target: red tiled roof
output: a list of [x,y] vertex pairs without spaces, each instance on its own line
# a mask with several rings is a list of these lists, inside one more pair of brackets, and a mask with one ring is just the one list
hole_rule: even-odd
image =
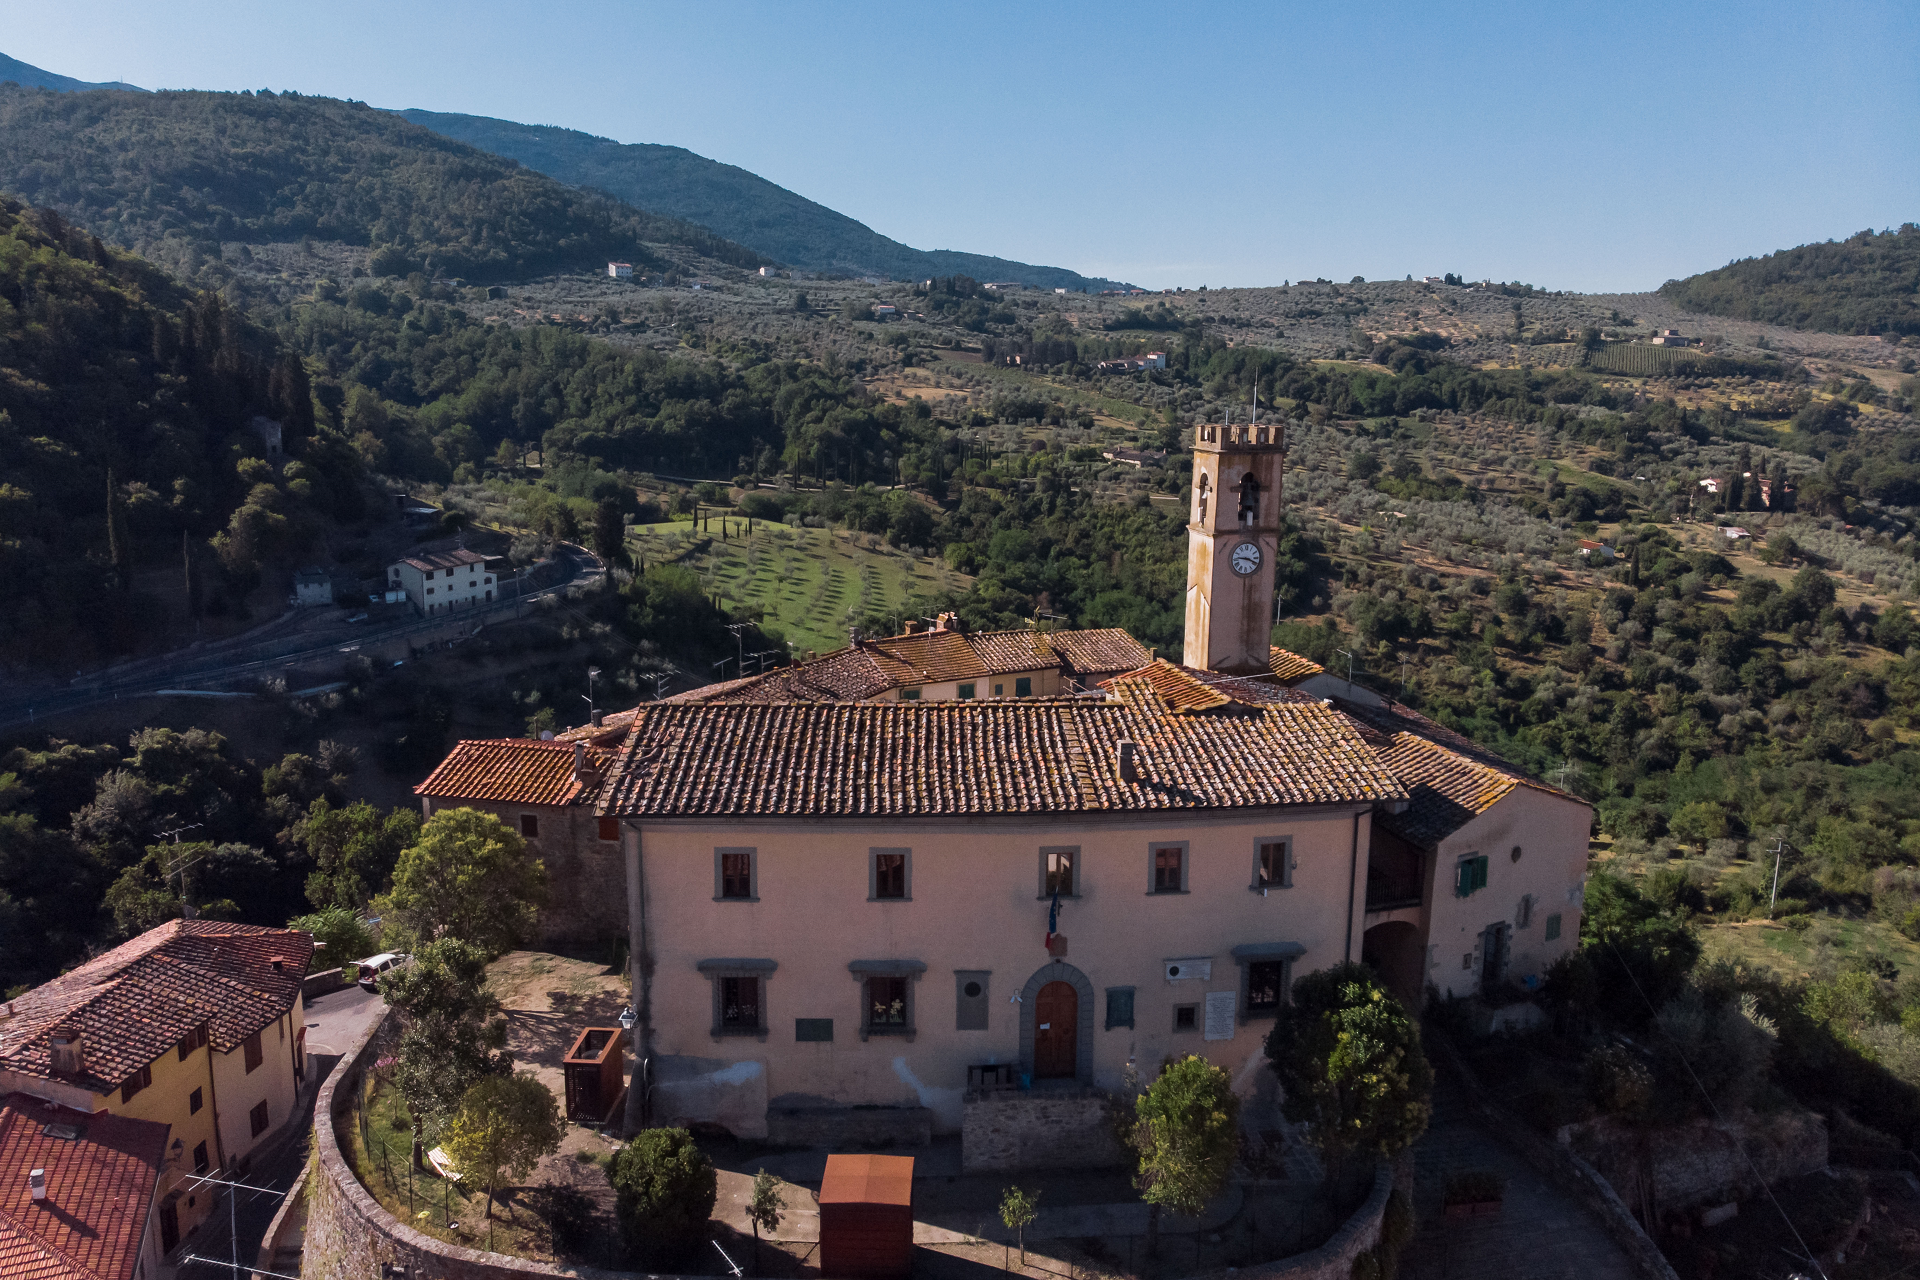
[[1277,646],[1271,646],[1269,668],[1275,677],[1283,682],[1292,683],[1321,673],[1324,669],[1321,665],[1303,656]]
[[610,749],[596,745],[585,746],[585,760],[592,773],[585,784],[574,776],[574,740],[493,739],[460,741],[427,779],[414,788],[416,794],[436,798],[550,806],[590,803],[598,786],[590,780],[604,768],[611,755]]
[[[165,1155],[169,1126],[105,1113],[87,1115],[17,1093],[0,1100],[0,1214],[0,1275],[9,1280],[130,1280],[140,1260],[153,1195]],[[46,1170],[46,1200],[33,1201],[26,1173],[32,1169]],[[48,1134],[47,1125],[75,1125],[82,1131],[76,1140]]]
[[[638,708],[632,732],[613,765],[596,812],[621,816],[899,816],[1221,808],[1372,801],[1404,795],[1347,719],[1317,701],[1274,705],[1231,716],[1179,716],[1169,713],[1146,680],[1112,681],[1108,699],[1038,699],[1017,701],[758,705],[652,703]],[[1125,783],[1117,777],[1118,742],[1136,743],[1139,778]]]
[[1086,681],[1138,669],[1153,661],[1153,652],[1121,628],[1085,630],[1065,630],[1045,633],[1044,638],[1047,644],[1060,653],[1074,673]]
[[1586,801],[1531,778],[1514,765],[1454,731],[1402,705],[1389,701],[1377,707],[1337,698],[1334,705],[1353,722],[1410,796],[1405,811],[1380,815],[1381,823],[1413,842],[1431,848],[1518,787],[1524,786],[1582,804]]
[[1043,632],[1020,630],[978,632],[939,630],[870,640],[799,664],[760,675],[706,685],[661,701],[678,703],[772,703],[862,701],[900,687],[986,679],[993,676],[1061,668],[1086,681],[1134,670],[1152,661],[1152,652],[1120,628]]
[[[1283,702],[1318,703],[1316,699],[1260,677],[1235,677],[1174,664],[1162,659],[1157,659],[1148,665],[1116,679],[1145,680],[1169,711],[1180,713],[1204,711],[1233,706],[1261,706]],[[1115,680],[1102,681],[1102,687],[1111,687]]]
[[[68,1080],[102,1094],[116,1087],[202,1025],[208,1025],[210,1041],[219,1052],[228,1052],[292,1008],[313,951],[312,936],[299,931],[200,919],[170,921],[13,1000],[13,1017],[0,1022],[0,1067],[36,1078]],[[80,1032],[83,1070],[78,1076],[57,1075],[52,1068],[49,1033],[60,1026]]]

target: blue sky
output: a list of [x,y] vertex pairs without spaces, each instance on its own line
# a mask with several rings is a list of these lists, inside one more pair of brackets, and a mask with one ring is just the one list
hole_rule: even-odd
[[367,3],[69,0],[59,5],[9,4],[0,51],[61,74],[161,88],[284,89],[571,127],[624,141],[672,143],[751,170],[914,246],[985,252],[1158,286],[1276,284],[1289,277],[1387,278],[1449,271],[1586,291],[1638,290],[1739,257],[1920,218],[1920,5],[1905,3],[1590,5],[1562,4],[911,4]]

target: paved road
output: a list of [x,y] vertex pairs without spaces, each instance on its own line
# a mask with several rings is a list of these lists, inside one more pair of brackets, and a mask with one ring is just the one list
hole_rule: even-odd
[[[378,995],[353,986],[315,998],[306,1005],[307,1044],[314,1071],[313,1083],[307,1087],[303,1113],[277,1148],[257,1159],[243,1182],[266,1191],[242,1192],[230,1215],[224,1202],[190,1245],[191,1251],[204,1257],[233,1258],[236,1249],[243,1272],[256,1261],[259,1246],[284,1197],[308,1161],[311,1142],[313,1103],[319,1084],[334,1067],[344,1051],[386,1006]],[[230,1280],[233,1273],[228,1267],[197,1263],[181,1266],[176,1280]]]
[[476,624],[507,618],[526,603],[596,581],[606,570],[599,559],[583,548],[563,543],[556,554],[566,578],[543,586],[525,585],[523,598],[509,594],[516,584],[509,578],[501,583],[503,599],[454,614],[407,620],[371,630],[361,626],[318,633],[306,630],[262,640],[257,631],[248,636],[126,664],[120,668],[88,674],[63,687],[48,686],[22,691],[8,690],[0,700],[0,730],[123,698],[141,696],[178,686],[207,687],[247,676],[274,673],[305,663],[337,659],[345,646],[374,648],[386,642],[470,620]]
[[[1639,1280],[1636,1267],[1586,1209],[1540,1177],[1499,1141],[1476,1125],[1466,1098],[1450,1073],[1436,1074],[1433,1118],[1427,1133],[1416,1146],[1415,1212],[1420,1226],[1400,1262],[1400,1276],[1411,1280]],[[1455,1172],[1492,1169],[1508,1181],[1502,1209],[1492,1216],[1461,1219],[1445,1217],[1440,1204],[1445,1182]]]

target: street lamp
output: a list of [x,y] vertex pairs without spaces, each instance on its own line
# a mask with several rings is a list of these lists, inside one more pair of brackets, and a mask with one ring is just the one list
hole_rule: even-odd
[[590,666],[587,672],[587,676],[589,683],[589,693],[582,698],[589,703],[589,722],[591,723],[594,710],[594,702],[593,695],[594,683],[601,674],[601,670],[597,667]]
[[629,1003],[621,1012],[618,1017],[618,1021],[623,1032],[631,1032],[637,1020],[634,1010]]

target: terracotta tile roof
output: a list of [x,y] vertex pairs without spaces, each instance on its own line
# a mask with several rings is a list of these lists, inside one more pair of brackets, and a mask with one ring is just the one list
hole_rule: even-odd
[[425,571],[456,568],[469,565],[482,565],[491,558],[463,547],[446,551],[426,553],[414,556],[403,557],[401,562]]
[[[1108,699],[1041,699],[970,702],[758,705],[653,703],[642,706],[609,776],[597,813],[624,816],[906,816],[1259,807],[1400,798],[1404,794],[1347,718],[1315,701],[1273,705],[1218,717],[1170,714],[1145,678],[1112,681]],[[1123,783],[1117,776],[1118,742],[1136,743],[1139,779]]]
[[1333,704],[1355,724],[1386,766],[1407,790],[1410,802],[1403,812],[1381,814],[1382,824],[1415,843],[1431,848],[1518,787],[1527,787],[1582,804],[1582,799],[1530,778],[1516,766],[1464,736],[1391,700],[1378,708],[1337,698]]
[[[13,1000],[14,1016],[0,1022],[0,1067],[38,1078],[68,1080],[102,1094],[115,1088],[204,1023],[216,1051],[229,1052],[291,1009],[313,952],[312,936],[299,931],[199,919],[171,921]],[[60,1026],[80,1032],[83,1070],[78,1076],[58,1075],[52,1069],[50,1033]]]
[[[17,1093],[0,1100],[0,1230],[0,1275],[10,1280],[131,1280],[139,1263],[153,1195],[165,1155],[169,1126],[105,1113],[87,1115]],[[30,1169],[46,1170],[46,1200],[33,1202],[26,1174]],[[48,1125],[77,1125],[81,1131],[77,1140],[49,1135]]]
[[1324,669],[1321,665],[1303,656],[1273,645],[1270,650],[1269,666],[1274,676],[1283,682],[1292,683],[1322,673]]
[[1060,653],[1074,674],[1089,682],[1142,667],[1153,661],[1153,653],[1122,628],[1056,631],[1045,634],[1046,643]]
[[1137,669],[1152,661],[1152,653],[1123,630],[1113,629],[1043,632],[1020,630],[977,632],[941,630],[869,640],[799,664],[758,675],[702,686],[661,701],[676,703],[773,703],[863,701],[901,687],[979,680],[1018,673],[1060,669],[1086,682]]
[[612,756],[610,747],[583,744],[589,779],[585,783],[575,777],[575,736],[565,740],[501,739],[460,741],[427,779],[413,789],[417,794],[433,798],[551,806],[591,803],[598,788],[594,781]]
[[[1278,703],[1318,703],[1316,699],[1260,677],[1235,677],[1174,664],[1162,659],[1157,659],[1148,665],[1116,679],[1144,680],[1172,713],[1208,711],[1231,706],[1261,706]],[[1102,687],[1112,687],[1114,680],[1102,681]]]

